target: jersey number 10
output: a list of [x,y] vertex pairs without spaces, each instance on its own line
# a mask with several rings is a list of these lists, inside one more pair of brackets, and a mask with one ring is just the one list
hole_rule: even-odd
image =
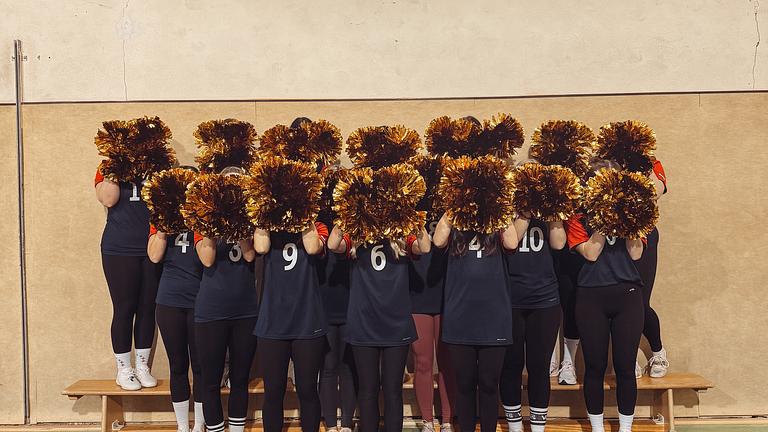
[[541,228],[537,227],[533,227],[528,230],[528,234],[522,237],[520,246],[518,250],[521,252],[531,252],[529,251],[537,252],[541,251],[544,245],[544,234]]

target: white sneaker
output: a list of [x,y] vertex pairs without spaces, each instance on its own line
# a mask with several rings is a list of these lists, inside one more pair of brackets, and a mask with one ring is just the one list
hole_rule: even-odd
[[434,427],[434,423],[424,420],[422,420],[420,430],[423,432],[433,432],[435,431]]
[[452,424],[450,423],[442,423],[440,426],[440,432],[453,432]]
[[203,426],[197,426],[192,429],[192,432],[206,432],[205,427]]
[[552,361],[550,362],[549,371],[549,375],[550,377],[554,377],[558,376],[559,372],[559,363],[556,361]]
[[189,427],[180,426],[179,428],[178,426],[177,432],[190,432],[190,431]]
[[666,376],[669,367],[669,363],[666,357],[666,353],[663,349],[659,354],[656,354],[652,356],[648,363],[649,371],[649,375],[653,378],[661,378]]
[[635,375],[636,379],[638,379],[642,378],[643,374],[643,369],[636,360],[635,371]]
[[228,361],[226,361],[224,367],[222,377],[220,385],[221,387],[225,387],[230,388],[229,381],[229,366]]
[[352,432],[352,429],[347,427],[342,427],[340,430],[340,432]]
[[157,386],[157,380],[152,376],[150,372],[150,368],[145,364],[138,364],[136,368],[136,377],[140,383],[141,387],[149,388]]
[[561,384],[573,385],[577,384],[575,369],[573,364],[569,361],[563,361],[558,376],[558,382]]
[[122,368],[118,370],[116,380],[116,384],[120,386],[123,390],[132,391],[140,390],[143,387],[137,378],[133,369],[131,368]]

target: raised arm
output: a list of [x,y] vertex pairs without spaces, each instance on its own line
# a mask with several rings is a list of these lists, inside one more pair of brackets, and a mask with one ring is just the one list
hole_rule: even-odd
[[518,243],[522,239],[526,232],[530,224],[530,218],[520,215],[513,221],[517,236]]
[[548,223],[549,235],[549,243],[551,248],[555,250],[562,250],[565,246],[567,242],[567,237],[562,220]]
[[[305,251],[310,255],[316,255],[322,253],[324,249],[324,243],[319,232],[315,223],[311,223],[302,233],[302,241]],[[325,228],[326,232],[325,234],[327,235],[327,228]]]
[[511,223],[502,233],[502,242],[504,249],[509,250],[513,250],[517,248],[520,236],[519,237],[514,223]]
[[254,239],[252,249],[254,249],[256,253],[262,255],[266,254],[269,250],[271,245],[269,232],[265,230],[257,228],[254,233]]
[[632,259],[636,261],[640,259],[642,255],[644,247],[644,242],[640,239],[631,240],[626,238],[625,242],[627,251]]
[[606,236],[595,231],[589,238],[588,240],[576,246],[576,250],[587,260],[594,263],[598,258],[604,248],[606,240]]
[[151,234],[148,241],[147,251],[149,259],[154,263],[158,263],[162,261],[166,250],[167,242],[167,235],[162,232],[158,231]]
[[434,233],[432,237],[432,242],[434,246],[441,249],[446,247],[449,241],[452,228],[453,228],[445,213],[443,214],[438,223],[435,229]]
[[202,264],[206,267],[211,267],[215,263],[216,257],[216,239],[205,237],[198,241],[195,245],[195,249]]
[[327,246],[329,250],[335,253],[343,254],[348,252],[348,247],[350,246],[346,240],[345,240],[343,231],[335,224],[332,230],[328,239]]
[[254,248],[253,242],[250,241],[250,239],[243,239],[238,242],[244,258],[246,262],[252,262],[255,260],[256,252]]
[[98,201],[107,208],[114,206],[118,202],[120,195],[120,189],[119,184],[106,179],[103,179],[95,185],[96,196]]
[[431,241],[428,233],[426,229],[422,228],[416,235],[416,240],[411,244],[411,248],[410,252],[414,255],[421,255],[429,253],[431,249]]

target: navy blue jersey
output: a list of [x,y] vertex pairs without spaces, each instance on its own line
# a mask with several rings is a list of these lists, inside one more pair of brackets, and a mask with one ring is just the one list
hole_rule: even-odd
[[[156,303],[165,306],[181,308],[193,308],[200,285],[203,270],[203,266],[195,250],[195,240],[200,238],[192,232],[166,234],[167,243],[163,261],[163,269],[156,298]],[[150,235],[155,234],[156,230],[151,226]]]
[[552,251],[549,244],[549,229],[546,223],[538,220],[531,220],[527,230],[521,239],[514,253],[506,254],[509,277],[510,296],[513,307],[526,308],[543,308],[559,304],[558,282],[555,270]]
[[503,248],[501,243],[495,253],[487,256],[476,236],[469,244],[467,253],[461,257],[448,253],[447,274],[446,272],[444,307],[442,317],[442,340],[447,343],[471,345],[508,345],[512,343],[512,313]]
[[388,241],[379,244],[357,247],[357,258],[352,261],[350,280],[350,297],[347,318],[347,331],[345,338],[349,344],[362,346],[395,346],[408,345],[418,338],[411,312],[408,279],[408,257],[396,258]]
[[264,286],[258,321],[253,334],[261,338],[276,339],[308,339],[325,335],[327,328],[327,322],[320,293],[316,257],[308,254],[304,249],[301,233],[270,233],[270,250],[264,255]]
[[254,271],[254,263],[246,261],[238,243],[229,243],[223,240],[219,239],[216,246],[216,258],[214,264],[210,267],[204,267],[199,291],[195,303],[195,322],[205,322],[221,320],[228,320],[254,317],[258,316],[258,296]]
[[428,314],[433,315],[442,313],[445,277],[448,259],[446,249],[432,248],[429,253],[419,256],[409,262],[409,284],[411,297],[412,313],[417,314]]
[[[577,279],[577,285],[583,287],[597,287],[613,285],[621,283],[630,283],[642,285],[642,281],[633,261],[626,248],[626,244],[624,239],[607,235],[604,247],[598,258],[594,263],[585,259]],[[579,214],[565,222],[568,239],[568,244],[571,249],[575,249],[578,245],[587,241],[592,234],[592,230],[584,222],[584,216]]]
[[328,323],[338,325],[346,323],[346,317],[349,301],[350,281],[351,259],[345,254],[338,254],[328,251],[325,256],[319,258],[317,267],[320,290]]
[[[141,183],[119,182],[120,196],[115,205],[107,209],[107,217],[101,240],[101,252],[105,255],[140,256],[147,256],[147,234],[149,230],[149,211],[141,196]],[[96,185],[105,179],[97,170],[95,181]]]

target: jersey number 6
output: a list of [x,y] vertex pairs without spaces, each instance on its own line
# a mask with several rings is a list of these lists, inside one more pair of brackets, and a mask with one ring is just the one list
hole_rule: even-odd
[[381,271],[385,268],[386,264],[386,256],[382,250],[384,246],[379,244],[371,249],[371,262],[372,266],[375,271]]

